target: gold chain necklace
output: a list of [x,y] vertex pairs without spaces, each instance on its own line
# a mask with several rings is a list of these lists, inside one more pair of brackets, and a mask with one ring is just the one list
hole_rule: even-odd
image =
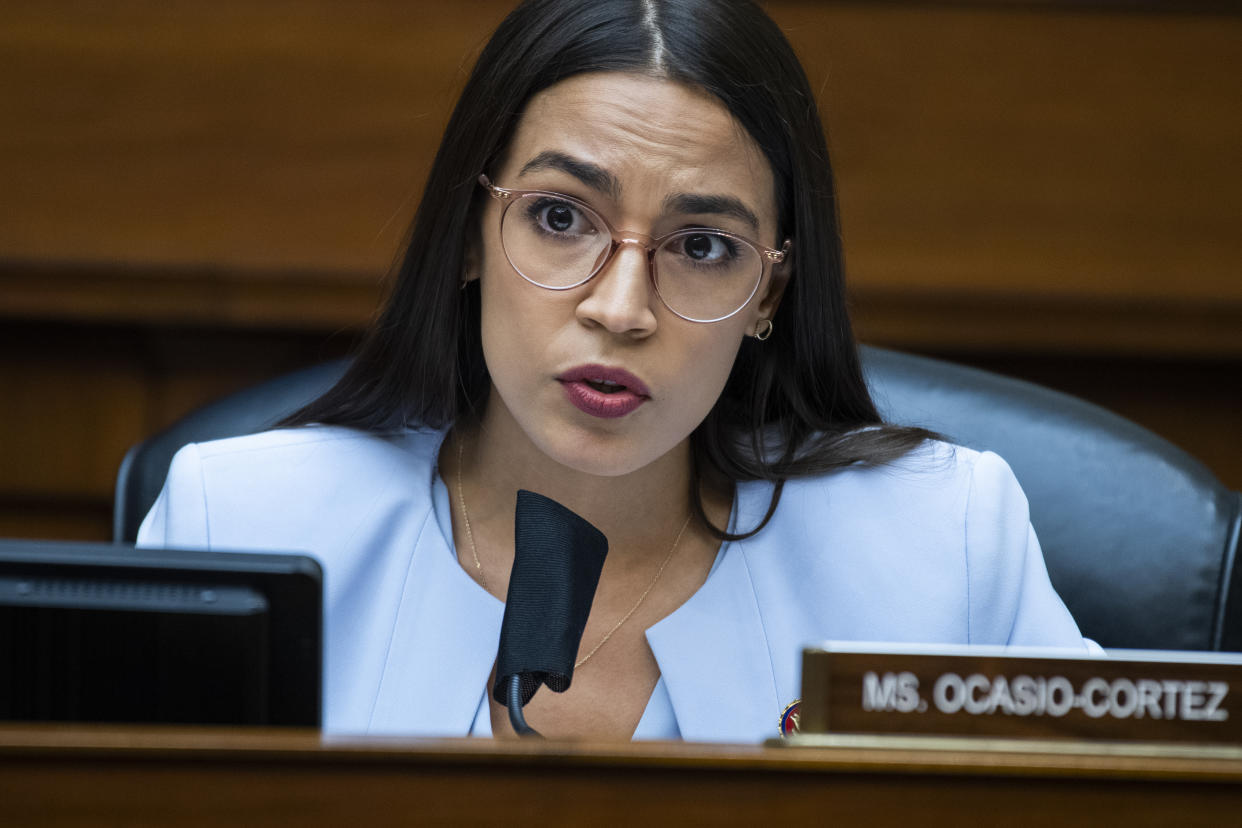
[[480,583],[484,589],[490,591],[477,552],[462,486],[463,447],[464,441],[459,437],[457,441],[457,455],[456,486],[459,501],[462,507],[464,522],[475,568],[478,574]]
[[[638,610],[657,583],[674,554],[690,522],[692,515],[688,515],[678,532],[669,550],[649,584],[629,610],[600,640],[586,655],[577,660],[574,666],[576,670],[589,660],[629,619]],[[477,551],[462,485],[463,449],[464,441],[458,438],[457,452],[456,487],[474,565],[481,585],[488,591],[488,586]]]

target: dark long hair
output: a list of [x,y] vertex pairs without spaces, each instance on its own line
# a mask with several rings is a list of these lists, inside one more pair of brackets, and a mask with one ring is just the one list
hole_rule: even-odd
[[[860,463],[877,465],[900,457],[931,435],[926,431],[882,425],[863,378],[844,298],[841,249],[832,174],[817,106],[801,65],[777,25],[749,0],[530,0],[519,5],[501,24],[481,54],[453,112],[435,160],[386,304],[345,376],[324,395],[287,419],[283,425],[324,423],[380,432],[401,430],[412,424],[441,428],[480,411],[491,385],[481,349],[478,283],[461,290],[466,242],[477,229],[483,194],[475,179],[500,159],[527,103],[539,92],[577,73],[616,71],[647,74],[699,87],[718,98],[761,148],[774,174],[781,235],[792,238],[792,275],[775,317],[772,337],[763,343],[746,337],[720,399],[691,437],[694,462],[692,504],[703,523],[721,538],[746,537],[765,526],[777,506],[784,480]],[[703,511],[699,476],[775,482],[767,515],[758,526],[737,537],[711,525]]]

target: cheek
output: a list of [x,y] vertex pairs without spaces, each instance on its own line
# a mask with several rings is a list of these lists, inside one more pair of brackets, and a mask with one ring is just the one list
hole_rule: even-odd
[[699,347],[687,349],[681,372],[681,386],[685,392],[683,407],[692,429],[705,418],[720,396],[731,372],[741,340],[740,332],[735,336],[730,332],[721,331],[722,336],[713,336]]
[[558,318],[566,313],[557,303],[558,295],[531,285],[511,270],[503,258],[498,262],[493,258],[482,271],[480,283],[481,308],[480,325],[484,358],[493,382],[504,393],[520,393],[525,382],[538,379],[539,370],[549,368],[549,347],[556,337]]
[[515,305],[515,297],[510,296],[498,277],[504,274],[485,273],[481,280],[481,337],[485,360],[494,382],[502,383],[515,366],[523,363],[522,355],[530,344],[528,340],[531,326],[520,321],[530,319],[525,309]]

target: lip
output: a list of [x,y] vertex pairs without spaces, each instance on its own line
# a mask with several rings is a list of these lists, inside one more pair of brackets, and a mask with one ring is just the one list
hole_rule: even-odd
[[[626,416],[650,399],[650,391],[644,382],[633,374],[623,369],[593,364],[587,364],[572,368],[555,377],[565,389],[569,402],[583,412],[596,417],[610,419]],[[603,381],[625,387],[615,392],[601,392],[591,385],[587,381]]]

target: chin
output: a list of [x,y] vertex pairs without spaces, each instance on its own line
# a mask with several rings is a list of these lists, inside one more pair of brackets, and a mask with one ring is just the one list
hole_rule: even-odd
[[646,461],[605,450],[593,451],[587,447],[581,446],[567,451],[554,451],[549,453],[550,457],[562,465],[574,471],[595,476],[608,478],[625,476],[642,468],[647,465]]
[[599,477],[621,477],[639,470],[653,462],[659,455],[652,453],[648,447],[635,446],[632,440],[615,436],[584,433],[577,429],[564,429],[548,438],[541,447],[545,454],[562,465],[574,471]]

